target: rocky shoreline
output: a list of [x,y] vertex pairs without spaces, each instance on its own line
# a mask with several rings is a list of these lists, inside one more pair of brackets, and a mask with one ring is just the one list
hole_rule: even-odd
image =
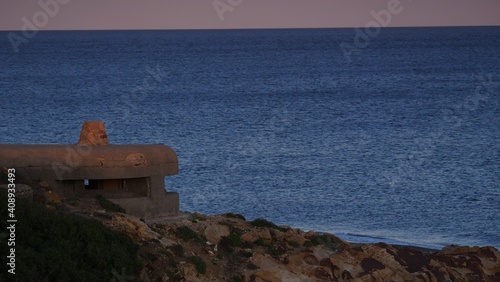
[[286,226],[278,226],[264,219],[248,221],[241,215],[233,213],[207,216],[197,213],[184,213],[178,216],[148,221],[112,210],[97,199],[61,199],[48,188],[41,185],[32,191],[27,187],[17,196],[45,203],[47,208],[58,213],[72,214],[97,220],[109,229],[126,234],[138,245],[138,252],[142,266],[140,273],[127,281],[298,281],[500,281],[500,252],[493,247],[480,247],[448,246],[440,250],[433,250],[415,247],[391,245],[383,243],[369,244],[349,243],[331,234],[300,230]]
[[140,250],[157,259],[145,262],[139,281],[303,281],[500,281],[500,252],[492,247],[478,247],[448,246],[440,250],[434,250],[416,247],[389,245],[384,243],[370,244],[349,243],[331,234],[311,231],[304,231],[286,226],[277,226],[264,219],[248,221],[241,215],[233,213],[207,216],[198,213],[184,214],[178,217],[145,222],[140,219],[121,213],[111,213],[101,209],[97,203],[87,203],[79,207],[70,207],[75,211],[100,220],[108,228],[125,233],[141,246]]
[[[111,228],[125,232],[139,242],[157,242],[166,249],[165,263],[153,265],[142,272],[154,275],[147,277],[153,281],[166,281],[163,273],[158,273],[156,268],[168,265],[176,265],[176,274],[181,281],[250,281],[500,281],[500,253],[494,247],[471,247],[449,246],[439,251],[405,246],[394,246],[383,243],[371,244],[351,244],[340,239],[331,234],[319,233],[311,231],[306,232],[285,226],[277,226],[263,219],[247,221],[240,215],[230,213],[222,215],[206,216],[196,213],[186,219],[172,222],[149,225],[122,214],[115,214],[105,224]],[[207,265],[202,274],[188,258],[194,255]]]

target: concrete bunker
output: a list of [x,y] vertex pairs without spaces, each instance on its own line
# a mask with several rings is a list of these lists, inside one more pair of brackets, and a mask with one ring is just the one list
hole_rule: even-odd
[[[150,177],[144,177],[140,178],[120,179],[83,179],[83,187],[85,192],[81,195],[92,194],[88,191],[94,191],[97,193],[111,193],[117,195],[115,196],[122,195],[125,197],[142,196],[150,196]],[[75,181],[74,183],[68,184],[75,186],[82,185],[81,181]]]
[[15,168],[17,173],[33,181],[44,181],[48,182],[53,191],[63,198],[83,198],[94,197],[99,194],[123,207],[129,214],[147,219],[156,217],[176,215],[179,211],[179,198],[178,193],[165,191],[165,176],[178,174],[178,161],[176,153],[169,147],[164,145],[109,145],[103,122],[85,122],[83,126],[78,144],[59,145],[53,144],[42,145],[34,144],[24,145],[0,144],[0,166]]

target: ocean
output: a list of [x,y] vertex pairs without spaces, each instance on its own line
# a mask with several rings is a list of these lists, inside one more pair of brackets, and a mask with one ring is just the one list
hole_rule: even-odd
[[0,143],[76,143],[84,120],[100,120],[105,122],[110,143],[166,144],[178,152],[180,173],[166,179],[167,190],[180,192],[181,210],[209,214],[236,212],[250,219],[261,218],[298,228],[332,233],[352,242],[383,242],[439,248],[449,244],[500,246],[500,27],[457,27],[453,28],[385,28],[376,33],[359,35],[362,30],[341,29],[198,30],[158,31],[45,31],[30,35],[15,51],[9,40],[9,32],[0,32]]

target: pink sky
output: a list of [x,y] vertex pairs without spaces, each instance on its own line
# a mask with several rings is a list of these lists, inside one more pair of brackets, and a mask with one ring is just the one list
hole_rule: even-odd
[[[370,12],[389,11],[388,5],[395,5],[393,11],[400,11],[391,15],[388,26],[438,26],[469,25],[500,25],[500,0],[494,0],[288,0],[1,0],[0,9],[0,30],[22,30],[26,20],[38,29],[43,30],[63,29],[67,30],[78,29],[206,29],[229,28],[297,28],[320,27],[347,27],[364,26],[374,19]],[[48,11],[44,11],[40,3],[50,3]],[[214,3],[220,8],[219,13],[214,6]]]

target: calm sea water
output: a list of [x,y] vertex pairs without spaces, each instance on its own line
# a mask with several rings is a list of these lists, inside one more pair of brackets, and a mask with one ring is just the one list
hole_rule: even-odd
[[[103,120],[111,143],[162,143],[170,146],[179,154],[180,175],[167,178],[167,189],[180,192],[182,210],[211,214],[237,211],[250,219],[262,217],[279,224],[334,233],[351,241],[370,242],[377,241],[435,247],[452,244],[500,246],[500,27],[479,28],[405,28],[383,29],[378,36],[357,44],[352,29],[184,31],[108,31],[40,32],[14,52],[4,31],[0,33],[0,143],[76,143],[83,120]],[[343,42],[353,47],[349,62],[339,45]]]

